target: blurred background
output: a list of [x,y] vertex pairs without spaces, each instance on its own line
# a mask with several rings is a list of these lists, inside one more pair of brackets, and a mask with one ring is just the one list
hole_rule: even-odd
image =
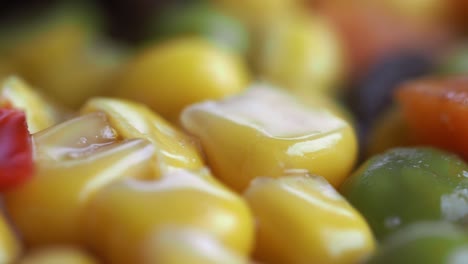
[[[326,98],[336,102],[340,111],[355,124],[363,145],[374,139],[368,135],[378,120],[398,119],[398,112],[393,105],[392,98],[393,89],[405,81],[429,75],[442,75],[463,74],[468,70],[468,45],[466,41],[468,21],[468,0],[221,0],[101,0],[89,1],[18,0],[0,2],[0,78],[14,74],[22,77],[57,103],[75,110],[88,98],[99,95],[112,95],[121,75],[125,73],[129,64],[146,50],[176,39],[196,36],[205,39],[244,62],[248,71],[248,81],[263,81],[305,96]],[[397,136],[402,129],[401,124],[394,122],[394,127],[384,129]],[[185,61],[172,61],[175,66]]]

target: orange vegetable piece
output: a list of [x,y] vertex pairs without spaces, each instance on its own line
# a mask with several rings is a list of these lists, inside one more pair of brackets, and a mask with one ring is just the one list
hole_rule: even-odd
[[468,77],[453,77],[442,79],[426,79],[414,81],[405,84],[397,90],[396,97],[402,107],[404,117],[408,123],[410,129],[420,144],[427,144],[445,149],[459,154],[464,158],[468,160]]

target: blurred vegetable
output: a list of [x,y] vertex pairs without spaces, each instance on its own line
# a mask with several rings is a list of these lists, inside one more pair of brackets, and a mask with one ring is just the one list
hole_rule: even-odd
[[343,183],[340,190],[350,203],[363,214],[372,228],[376,236],[380,240],[402,226],[422,220],[438,220],[442,219],[457,222],[466,222],[468,217],[468,207],[467,200],[468,182],[466,178],[468,174],[468,165],[456,156],[439,150],[428,148],[397,148],[374,157],[365,162],[360,168]]
[[414,23],[421,22],[433,24],[438,23],[444,22],[449,10],[449,1],[443,0],[414,0],[410,1],[404,0],[385,0],[376,2],[371,0],[364,0],[362,4],[371,5],[378,5],[391,10],[398,15],[414,21]]
[[32,178],[24,184],[6,193],[4,197],[7,210],[27,245],[31,246],[67,243],[78,243],[82,241],[83,235],[80,224],[83,216],[83,209],[92,196],[106,185],[123,177],[144,177],[151,174],[151,158],[154,152],[154,148],[149,141],[142,139],[119,141],[118,136],[110,126],[103,114],[92,114],[69,120],[33,135],[36,148],[36,171]]
[[64,8],[51,11],[30,24],[20,25],[4,29],[14,31],[7,36],[16,36],[13,38],[0,40],[0,56],[10,64],[15,74],[19,75],[49,96],[67,107],[76,108],[89,97],[105,93],[109,87],[110,82],[124,57],[124,51],[112,44],[100,42],[98,35],[99,28],[92,18],[92,7],[77,8],[74,4],[69,6],[65,4]]
[[401,109],[397,106],[393,106],[380,116],[370,130],[365,145],[365,156],[369,157],[373,155],[379,154],[395,147],[401,147],[415,145],[415,141],[414,137],[410,132],[407,124],[403,117]]
[[[42,39],[42,42],[51,44],[57,40],[57,47],[62,47],[49,54],[37,54],[37,56],[49,55],[50,62],[46,60],[42,62],[46,65],[57,58],[66,54],[75,48],[90,40],[102,32],[102,22],[95,6],[89,1],[82,1],[78,2],[68,1],[63,1],[54,5],[44,4],[49,7],[34,13],[18,13],[13,17],[4,16],[5,20],[0,25],[0,54],[16,57],[21,54],[9,54],[9,52],[22,50],[32,54],[36,47],[45,47],[29,41],[33,39]],[[40,38],[40,36],[61,36],[61,38],[54,39]],[[23,17],[22,15],[28,15]],[[27,9],[27,7],[22,8]]]
[[400,88],[397,93],[397,100],[401,104],[404,118],[418,143],[431,145],[449,150],[459,154],[464,158],[468,160],[468,142],[467,138],[468,132],[468,78],[462,76],[454,77],[435,79],[426,79],[407,83]]
[[224,50],[205,40],[197,38],[189,38],[172,41],[143,50],[126,68],[122,73],[115,91],[115,95],[145,103],[162,116],[173,122],[178,121],[180,111],[185,107],[193,103],[209,99],[217,99],[236,94],[245,89],[249,80],[249,76],[246,66],[241,58]]
[[248,53],[249,45],[249,33],[244,25],[237,19],[207,4],[195,3],[190,4],[179,5],[164,11],[163,13],[154,20],[154,24],[150,27],[149,38],[162,39],[166,39],[184,36],[202,36],[212,41],[222,47],[227,48],[242,54]]
[[7,222],[4,214],[0,212],[0,262],[5,264],[16,263],[15,261],[17,260],[21,253],[21,249],[22,247],[19,240],[9,224]]
[[348,69],[350,79],[359,78],[368,72],[369,67],[379,60],[406,51],[411,51],[415,50],[422,54],[433,56],[441,50],[450,42],[451,36],[450,30],[443,24],[434,24],[418,23],[413,20],[397,15],[389,9],[378,5],[370,4],[363,4],[358,1],[324,1],[318,12],[330,18],[340,35],[345,52],[348,59],[349,65]]
[[11,107],[25,112],[26,116],[28,129],[30,133],[35,133],[56,124],[67,112],[62,109],[57,107],[48,101],[36,90],[18,77],[10,77],[5,79],[0,88],[0,105],[4,107]]
[[380,116],[393,102],[393,94],[397,87],[404,82],[424,75],[430,74],[432,70],[432,61],[426,56],[417,52],[405,52],[380,59],[370,67],[369,71],[359,80],[356,86],[350,91],[349,98],[352,107],[365,131],[380,117]]
[[253,28],[260,27],[269,26],[270,23],[281,19],[295,11],[298,7],[300,1],[296,0],[245,0],[241,1],[235,0],[209,0],[215,5],[229,12],[243,21]]
[[438,68],[438,72],[445,75],[452,75],[456,74],[459,75],[468,73],[468,47],[466,43],[465,43],[455,48],[450,50],[441,60],[440,64]]
[[249,263],[246,258],[227,248],[219,241],[214,237],[204,232],[197,230],[177,228],[172,229],[168,228],[149,240],[148,245],[145,249],[145,254],[144,261],[140,264],[152,264],[156,263],[173,264],[189,263],[194,264],[245,264]]
[[337,92],[337,86],[341,79],[345,62],[343,57],[341,44],[336,33],[325,17],[297,15],[292,17],[278,20],[272,23],[265,29],[258,45],[258,53],[254,55],[258,72],[260,77],[268,81],[285,88],[293,90],[318,90],[332,94]]
[[460,264],[468,262],[468,233],[464,230],[452,224],[443,222],[419,222],[397,231],[383,242],[382,246],[377,253],[366,263],[371,264],[380,264],[391,263],[410,264],[417,263],[434,264],[445,263]]
[[89,244],[111,264],[144,263],[145,251],[154,241],[154,237],[158,237],[168,230],[191,229],[204,233],[218,240],[226,247],[243,256],[247,256],[252,247],[254,231],[253,220],[247,207],[243,200],[220,184],[209,175],[203,176],[179,169],[164,174],[159,180],[149,181],[126,180],[105,188],[96,195],[87,210],[86,225],[86,233]]
[[448,1],[447,1],[449,5],[449,15],[450,15],[449,19],[458,30],[462,33],[466,35],[467,31],[467,29],[466,25],[468,25],[468,1],[464,0],[450,0]]
[[11,190],[20,186],[30,179],[34,172],[33,151],[31,136],[28,130],[25,115],[21,110],[6,108],[0,108],[0,190],[2,191]]
[[49,247],[32,250],[32,251],[25,254],[17,264],[96,264],[101,263],[84,251],[78,248],[68,247],[62,247]]
[[258,228],[255,255],[259,260],[268,263],[338,263],[358,263],[372,253],[374,249],[374,240],[370,229],[362,216],[353,208],[334,190],[332,186],[320,177],[310,177],[301,173],[297,176],[281,177],[277,179],[260,177],[254,180],[246,191],[245,196],[255,215]]
[[339,186],[353,166],[356,156],[356,139],[352,129],[348,123],[320,105],[315,108],[284,92],[270,87],[252,87],[243,94],[219,101],[211,101],[193,105],[187,108],[182,115],[182,124],[190,132],[199,137],[206,153],[208,162],[215,175],[219,177],[224,183],[238,191],[242,191],[254,177],[265,175],[276,177],[282,176],[286,170],[304,170],[325,177],[333,186]]

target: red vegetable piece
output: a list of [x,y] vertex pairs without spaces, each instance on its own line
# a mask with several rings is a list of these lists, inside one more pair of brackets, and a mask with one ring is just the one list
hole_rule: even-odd
[[28,130],[25,113],[22,111],[16,109],[4,108],[0,108],[0,191],[4,191],[12,188],[24,182],[32,176],[34,168],[31,136]]
[[402,107],[404,115],[410,129],[419,143],[439,147],[459,154],[468,161],[468,77],[452,77],[445,79],[426,79],[409,82],[401,87],[397,92],[397,99]]

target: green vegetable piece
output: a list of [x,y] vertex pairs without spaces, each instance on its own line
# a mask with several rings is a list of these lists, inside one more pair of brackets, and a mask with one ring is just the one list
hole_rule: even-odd
[[162,40],[179,36],[185,36],[189,35],[206,37],[208,39],[213,41],[221,46],[232,50],[239,53],[244,54],[248,51],[249,45],[249,33],[245,26],[238,20],[207,4],[198,3],[187,5],[177,5],[163,12],[154,22],[150,28],[149,39],[155,39]]
[[437,220],[444,219],[449,221],[463,223],[468,222],[468,165],[457,156],[440,150],[429,148],[397,148],[374,157],[366,162],[340,186],[340,190],[350,203],[358,209],[368,221],[376,236],[380,240],[393,231],[407,224],[423,220]]
[[443,75],[465,74],[468,73],[468,46],[464,45],[459,47],[458,47],[450,52],[446,57],[442,59],[437,70],[437,72]]
[[385,240],[379,250],[374,256],[370,258],[367,264],[392,264],[396,263],[401,264],[413,264],[417,263],[432,264],[439,264],[443,263],[452,264],[461,264],[468,263],[468,234],[459,227],[447,222],[420,222],[408,226],[396,232]]

